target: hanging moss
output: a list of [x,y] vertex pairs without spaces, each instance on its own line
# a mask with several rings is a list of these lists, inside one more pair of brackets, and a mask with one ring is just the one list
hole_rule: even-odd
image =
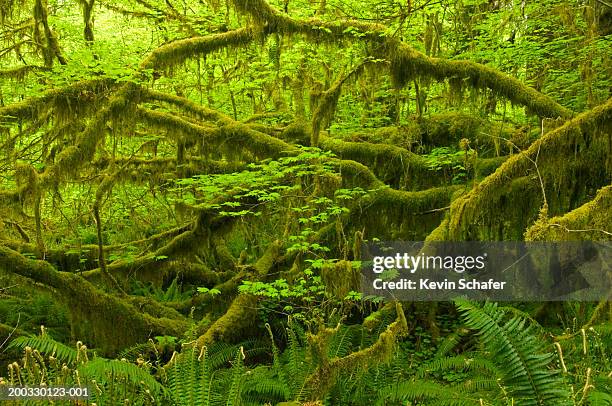
[[449,111],[444,113],[433,115],[428,118],[422,118],[418,123],[422,133],[422,142],[428,146],[442,146],[457,145],[461,139],[468,139],[472,145],[480,150],[484,147],[489,147],[493,144],[494,138],[483,136],[482,132],[489,133],[493,133],[492,129],[493,125],[478,117],[466,113]]
[[[366,40],[380,40],[380,33],[385,31],[385,27],[381,25],[356,21],[343,21],[337,20],[333,22],[325,21],[317,18],[301,19],[292,18],[285,14],[278,11],[272,7],[264,0],[231,0],[238,11],[251,16],[256,24],[264,29],[266,33],[279,32],[293,34],[302,34],[314,40],[328,41],[332,41],[336,42],[347,37]],[[354,31],[347,31],[350,27]]]
[[228,116],[222,113],[191,101],[185,98],[149,89],[143,89],[142,94],[142,101],[157,101],[167,103],[178,108],[183,112],[198,118],[203,121],[233,120]]
[[12,122],[20,120],[34,120],[53,107],[56,102],[61,101],[70,100],[76,105],[79,100],[83,104],[89,97],[89,95],[97,95],[104,94],[114,86],[114,81],[110,79],[97,79],[77,82],[65,87],[49,90],[42,94],[41,96],[25,100],[21,102],[11,104],[0,108],[0,121],[5,122]]
[[160,128],[178,130],[194,139],[201,138],[204,143],[214,144],[217,148],[221,145],[228,145],[231,151],[238,152],[233,146],[239,143],[245,147],[245,150],[252,152],[255,156],[260,158],[271,157],[277,157],[286,151],[294,150],[296,148],[281,140],[260,132],[254,130],[249,126],[233,120],[229,118],[225,118],[217,122],[220,127],[217,128],[200,124],[195,124],[186,120],[179,116],[173,114],[140,109],[138,114],[149,123]]
[[212,241],[216,259],[219,266],[217,268],[229,271],[235,269],[237,261],[232,254],[228,247],[223,235],[227,235],[228,231],[220,232],[215,233],[212,237]]
[[17,164],[15,170],[15,176],[18,189],[20,189],[22,199],[36,197],[39,193],[39,176],[36,170],[32,165],[26,164]]
[[90,121],[83,132],[79,136],[76,145],[65,148],[57,157],[54,164],[47,167],[41,175],[41,182],[44,187],[56,185],[59,180],[69,178],[74,176],[84,164],[93,161],[96,150],[102,139],[108,121],[113,120],[117,121],[122,120],[126,122],[131,121],[127,119],[138,101],[138,97],[139,91],[136,85],[128,83],[117,92],[109,102],[107,106],[99,111]]
[[555,102],[548,97],[527,86],[518,80],[504,74],[493,68],[469,61],[457,61],[428,57],[405,44],[391,41],[387,43],[387,50],[391,55],[391,73],[397,87],[405,87],[414,77],[427,76],[437,80],[449,79],[466,81],[473,88],[487,88],[515,103],[525,106],[540,117],[563,118],[569,118],[573,115],[571,111]]
[[170,319],[167,314],[160,318],[156,318],[136,308],[126,300],[105,293],[78,275],[56,271],[48,262],[31,260],[14,251],[4,247],[0,247],[0,269],[25,277],[54,289],[67,304],[71,312],[71,321],[74,334],[87,340],[107,354],[112,354],[121,349],[142,341],[151,336],[160,335],[168,335],[179,336],[189,327],[184,319]]
[[317,102],[312,115],[311,134],[310,146],[319,147],[319,135],[322,129],[326,129],[331,125],[337,106],[339,98],[341,94],[343,84],[348,80],[359,76],[364,70],[364,64],[361,64],[347,75],[339,78],[327,90],[323,92],[316,98]]
[[459,186],[433,188],[416,192],[407,192],[390,189],[379,190],[361,204],[362,209],[358,212],[359,216],[351,220],[357,230],[361,227],[365,227],[367,234],[390,240],[422,241],[437,227],[445,216],[446,208],[450,205],[453,194],[463,188]]
[[[507,160],[492,174],[486,178],[467,194],[453,202],[449,224],[449,237],[454,240],[477,240],[511,235],[513,239],[521,239],[525,230],[536,218],[543,199],[538,170],[544,184],[549,212],[553,215],[564,213],[586,202],[596,189],[610,182],[612,171],[611,157],[607,152],[610,147],[609,133],[612,120],[612,99],[606,103],[580,115],[546,134],[531,145],[525,152],[514,155]],[[537,158],[537,169],[534,163]]]
[[573,115],[571,111],[517,80],[492,68],[469,61],[453,61],[430,57],[401,42],[395,38],[388,36],[384,26],[356,21],[346,21],[326,22],[316,19],[295,19],[274,9],[264,0],[233,0],[233,4],[240,12],[250,15],[260,27],[265,27],[266,33],[279,32],[286,34],[303,34],[313,39],[337,42],[345,38],[356,39],[354,32],[358,33],[357,38],[379,44],[382,51],[381,57],[388,58],[391,62],[390,68],[393,79],[397,87],[403,87],[417,77],[430,77],[437,80],[453,79],[467,81],[469,85],[475,88],[488,88],[516,103],[526,106],[534,113],[542,117],[555,117],[569,118]]
[[[131,260],[123,260],[115,261],[107,266],[107,273],[119,279],[125,279],[129,275],[137,274],[144,280],[159,280],[164,277],[165,263],[158,258],[194,258],[195,254],[205,248],[203,242],[209,238],[211,233],[227,227],[232,220],[225,217],[217,217],[211,218],[207,212],[200,212],[191,228],[187,229],[182,227],[171,233],[158,235],[156,239],[172,236],[178,231],[181,232],[164,245],[150,253]],[[102,270],[97,269],[82,274],[87,280],[97,280]]]
[[539,218],[525,233],[525,240],[532,241],[578,241],[582,240],[595,241],[609,241],[612,234],[612,186],[606,186],[599,190],[594,199],[575,209],[563,215],[551,218],[543,217]]
[[288,144],[281,140],[260,132],[255,131],[246,125],[236,122],[231,124],[227,124],[221,127],[221,136],[228,145],[243,145],[246,149],[251,151],[257,158],[275,158],[286,152],[292,151],[296,151],[295,147]]
[[332,151],[341,158],[359,162],[371,168],[380,180],[395,187],[401,187],[412,190],[428,187],[436,184],[436,178],[427,166],[426,160],[422,157],[402,148],[391,145],[360,142],[347,142],[320,134],[320,146],[324,149]]
[[9,69],[0,70],[0,78],[5,79],[10,79],[18,81],[23,81],[28,74],[32,72],[41,71],[48,71],[49,69],[45,67],[32,65],[23,66]]
[[214,126],[204,123],[195,123],[191,122],[186,119],[174,114],[163,112],[144,109],[139,108],[137,113],[139,117],[147,122],[152,128],[167,129],[174,130],[168,133],[176,138],[181,138],[176,136],[177,132],[190,137],[191,140],[197,140],[201,139],[206,142],[218,140],[220,136],[219,130]]
[[387,127],[381,127],[370,130],[357,131],[345,137],[344,140],[352,142],[366,142],[378,144],[385,144],[394,145],[405,149],[411,151],[422,142],[421,129],[416,121],[410,121],[407,125]]
[[173,41],[154,50],[149,57],[142,62],[141,67],[144,69],[152,69],[167,68],[179,64],[184,60],[197,55],[205,55],[220,49],[227,47],[243,46],[248,44],[255,38],[255,34],[253,30],[249,28],[243,28],[223,33],[206,36]]
[[66,65],[67,61],[63,55],[62,55],[57,37],[48,22],[47,2],[42,0],[35,0],[34,7],[34,36],[39,44],[41,41],[41,27],[46,42],[46,46],[41,44],[46,66],[50,68],[53,63],[53,59],[56,58],[61,65]]
[[[148,159],[131,157],[132,158],[117,158],[112,162],[123,169],[118,176],[118,182],[129,182],[137,184],[147,184],[152,187],[164,184],[167,180],[176,178],[176,158],[172,157],[164,157]],[[239,162],[233,162],[210,159],[199,156],[189,156],[185,158],[185,163],[182,170],[186,178],[204,173],[211,174],[219,174],[236,172],[240,172],[246,168],[246,164]],[[110,157],[102,157],[93,162],[92,164],[96,171],[102,171],[108,168],[111,163]]]
[[360,291],[361,276],[359,268],[354,267],[351,261],[342,260],[330,265],[324,266],[321,271],[321,277],[325,285],[327,291],[340,300],[344,299],[350,291]]
[[316,336],[311,336],[309,340],[314,353],[312,357],[324,357],[324,360],[317,360],[318,367],[305,381],[305,390],[310,400],[318,400],[323,399],[328,390],[334,385],[340,373],[347,374],[358,371],[363,371],[373,365],[389,361],[393,354],[397,340],[405,335],[408,331],[406,319],[401,305],[398,301],[395,305],[397,317],[395,321],[389,325],[385,331],[380,334],[377,341],[369,347],[350,354],[344,357],[327,360],[326,344],[330,337],[330,329],[324,329]]

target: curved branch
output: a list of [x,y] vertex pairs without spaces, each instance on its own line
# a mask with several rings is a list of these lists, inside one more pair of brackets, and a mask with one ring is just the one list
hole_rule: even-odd
[[193,56],[207,54],[220,49],[230,46],[234,46],[245,45],[249,43],[255,38],[253,30],[248,28],[242,28],[236,30],[223,33],[200,37],[190,38],[182,40],[178,40],[162,46],[153,51],[150,56],[143,61],[141,65],[142,69],[150,69],[166,67],[177,64]]
[[337,41],[341,39],[364,40],[377,44],[383,57],[389,58],[391,62],[391,72],[397,85],[404,86],[415,76],[429,76],[439,80],[449,79],[458,80],[467,80],[470,85],[476,87],[486,87],[506,97],[513,102],[523,105],[542,117],[556,117],[570,118],[573,114],[570,110],[560,105],[550,98],[527,86],[518,80],[489,67],[469,61],[451,61],[427,56],[406,44],[390,36],[383,26],[348,20],[344,21],[328,22],[317,19],[295,19],[274,9],[264,0],[233,0],[235,7],[241,12],[252,16],[256,23],[263,27],[265,32],[281,32],[285,34],[303,34],[318,40]]
[[[605,103],[587,112],[581,114],[535,141],[526,151],[514,155],[503,163],[495,172],[486,178],[467,194],[453,203],[449,225],[449,238],[461,240],[466,237],[474,238],[466,235],[466,229],[498,217],[502,213],[500,200],[507,194],[504,185],[509,185],[512,180],[519,181],[521,178],[530,183],[528,175],[533,166],[532,162],[537,160],[541,171],[547,168],[542,161],[549,160],[549,175],[561,183],[564,172],[573,171],[572,161],[589,159],[584,168],[596,171],[600,168],[604,168],[600,176],[609,180],[612,166],[609,155],[606,155],[605,148],[597,148],[601,160],[608,160],[600,166],[594,164],[592,153],[584,158],[579,154],[584,153],[576,145],[583,145],[583,149],[594,148],[593,144],[597,141],[603,143],[608,142],[612,121],[612,98]],[[572,172],[565,177],[569,183],[576,174]],[[578,155],[572,160],[571,155],[565,156],[565,154]],[[525,212],[520,214],[525,218]]]
[[[84,338],[91,337],[92,344],[103,346],[104,351],[110,353],[155,335],[168,335],[179,336],[190,327],[187,321],[169,309],[165,313],[165,317],[154,317],[138,309],[128,300],[123,300],[102,291],[81,277],[75,274],[56,271],[50,264],[44,261],[36,261],[28,259],[17,252],[5,247],[0,247],[0,269],[22,276],[52,288],[68,303],[73,320],[73,328],[82,329],[81,333]],[[168,318],[169,314],[176,318]]]

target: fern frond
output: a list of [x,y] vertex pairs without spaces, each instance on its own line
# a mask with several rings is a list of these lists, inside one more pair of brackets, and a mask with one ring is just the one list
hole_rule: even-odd
[[418,404],[427,404],[443,406],[475,406],[480,404],[479,399],[466,395],[464,389],[447,386],[431,381],[419,380],[402,382],[384,388],[379,391],[379,398],[377,404],[382,405],[389,404],[389,402],[412,401]]
[[253,379],[249,379],[248,383],[243,391],[243,397],[245,401],[260,404],[269,403],[276,404],[276,403],[289,400],[291,395],[289,388],[284,381],[280,380],[276,377],[270,377],[258,375],[254,375]]
[[310,370],[310,365],[307,365],[305,360],[306,350],[300,343],[298,332],[303,334],[304,332],[295,326],[296,323],[291,323],[287,329],[288,339],[288,347],[286,351],[288,358],[287,369],[288,383],[291,391],[291,395],[294,399],[298,399],[301,397],[301,393],[306,377]]
[[199,350],[196,347],[185,350],[180,354],[175,355],[171,365],[167,371],[168,388],[170,396],[176,405],[185,406],[211,405],[211,393],[212,377],[208,352],[206,348]]
[[444,339],[439,345],[436,351],[435,357],[444,357],[458,345],[462,338],[465,334],[464,330],[459,330],[449,335],[444,338]]
[[164,389],[162,385],[154,379],[152,375],[146,370],[126,361],[116,360],[110,360],[102,358],[96,358],[83,364],[78,367],[79,374],[88,381],[107,382],[114,384],[127,383],[135,388],[144,387],[154,394],[162,393]]
[[147,341],[147,342],[134,345],[123,350],[118,354],[117,358],[122,359],[124,358],[133,361],[141,354],[144,354],[150,351],[155,351],[155,345],[151,341]]
[[240,405],[241,398],[242,385],[244,370],[243,359],[244,361],[244,353],[242,347],[237,352],[233,362],[232,371],[231,383],[228,391],[227,396],[226,406],[236,406]]
[[29,337],[18,337],[12,340],[8,348],[15,348],[23,350],[27,347],[30,347],[37,350],[42,354],[47,355],[52,355],[60,361],[65,362],[70,364],[76,361],[78,353],[76,349],[54,340],[48,335],[41,335],[43,336]]
[[506,311],[499,309],[495,303],[485,303],[482,307],[469,301],[460,300],[455,303],[460,311],[465,322],[471,329],[478,330],[481,340],[490,353],[493,361],[498,367],[502,375],[502,379],[509,398],[522,405],[559,405],[568,404],[569,395],[565,383],[558,370],[549,369],[554,358],[554,354],[544,352],[542,342],[533,332],[533,328],[527,324],[525,319],[518,316],[513,316],[506,322]]
[[416,376],[421,378],[433,372],[449,370],[480,372],[489,375],[498,376],[498,371],[495,365],[489,360],[477,356],[471,357],[464,355],[458,355],[460,356],[436,358],[421,365],[417,371]]
[[612,405],[612,395],[608,392],[594,391],[590,391],[588,398],[588,404],[591,406],[608,406]]
[[338,332],[334,335],[330,341],[329,350],[328,354],[330,358],[341,357],[348,355],[351,351],[353,342],[358,333],[362,326],[341,326]]
[[478,378],[474,379],[468,379],[460,385],[466,390],[472,392],[486,392],[490,393],[495,390],[499,388],[499,383],[497,379],[493,378]]

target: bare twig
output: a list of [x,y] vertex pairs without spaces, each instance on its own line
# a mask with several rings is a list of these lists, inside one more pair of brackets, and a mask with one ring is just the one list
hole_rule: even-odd
[[500,139],[505,141],[512,145],[515,148],[533,164],[536,170],[540,185],[543,198],[543,207],[547,209],[548,205],[543,181],[537,162],[539,155],[540,149],[539,145],[538,150],[535,161],[531,158],[513,142],[506,138],[500,136],[496,136],[481,132],[481,134],[494,138]]
[[6,345],[6,344],[15,332],[17,329],[19,325],[21,313],[19,313],[17,322],[14,328],[13,329],[6,338],[0,345],[0,349]]
[[570,229],[560,224],[553,223],[548,225],[550,227],[558,227],[563,229],[564,231],[569,232],[597,232],[605,234],[605,235],[612,236],[612,233],[604,230],[598,229]]

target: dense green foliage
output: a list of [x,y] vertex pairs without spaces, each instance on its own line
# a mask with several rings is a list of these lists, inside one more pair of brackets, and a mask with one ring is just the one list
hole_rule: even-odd
[[[0,385],[87,386],[96,405],[612,405],[612,304],[604,299],[598,303],[550,303],[390,302],[360,293],[361,249],[364,242],[397,240],[420,241],[610,241],[612,227],[612,4],[603,0],[385,0],[381,1],[297,0],[1,0],[0,11]],[[55,404],[83,404],[62,399]]]

